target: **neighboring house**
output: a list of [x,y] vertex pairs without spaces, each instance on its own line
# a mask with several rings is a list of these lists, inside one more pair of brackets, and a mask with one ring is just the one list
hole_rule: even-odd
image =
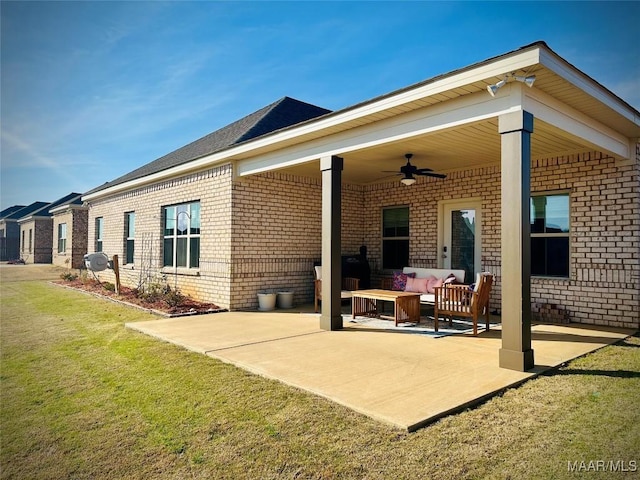
[[[89,246],[126,259],[121,278],[132,285],[149,275],[175,283],[182,291],[231,309],[249,309],[257,307],[256,293],[263,289],[293,289],[297,303],[313,301],[313,262],[332,266],[323,275],[322,328],[341,328],[342,318],[330,297],[338,291],[340,254],[357,254],[361,245],[367,246],[375,287],[377,278],[403,266],[454,268],[459,237],[474,244],[465,250],[464,261],[476,272],[491,271],[496,277],[491,306],[502,314],[503,347],[500,353],[501,366],[527,370],[533,365],[530,320],[565,321],[633,328],[640,328],[640,147],[640,112],[552,51],[546,44],[539,42],[332,113],[288,98],[83,195],[89,206]],[[413,153],[412,164],[446,174],[446,179],[420,177],[409,187],[387,172],[400,170],[406,153]],[[270,115],[279,117],[279,125],[272,124]],[[296,118],[290,111],[305,110]]]
[[5,209],[0,212],[0,261],[14,260],[18,258],[19,246],[19,227],[15,221],[10,218],[12,214],[13,214],[25,207],[24,205],[15,205]]
[[81,193],[71,193],[51,203],[45,204],[39,208],[25,214],[21,211],[18,212],[20,215],[17,221],[20,227],[20,257],[27,263],[52,263],[54,246],[53,245],[54,238],[53,225],[53,219],[50,210],[54,209],[59,206],[66,205],[80,199]]
[[47,205],[47,202],[35,202],[27,206],[21,206],[19,205],[7,208],[0,213],[0,261],[6,261],[21,259],[20,236],[20,226],[18,223],[18,219],[31,213],[39,210]]
[[88,207],[84,206],[80,195],[74,197],[69,201],[50,209],[49,212],[52,216],[53,222],[53,237],[52,260],[52,264],[71,268],[80,268],[84,266],[84,255],[88,253],[87,247],[88,235]]

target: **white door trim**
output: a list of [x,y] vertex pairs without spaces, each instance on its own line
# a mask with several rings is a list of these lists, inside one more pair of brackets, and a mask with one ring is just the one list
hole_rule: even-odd
[[[475,273],[482,272],[482,266],[481,258],[482,250],[482,198],[478,197],[471,197],[473,198],[446,200],[442,200],[438,202],[438,215],[437,262],[438,268],[444,268],[445,259],[444,256],[445,238],[446,234],[445,229],[445,224],[446,217],[451,210],[474,209],[476,213],[476,229],[474,259],[474,267]],[[465,279],[465,282],[472,283],[475,279]],[[447,249],[450,250],[450,245]]]

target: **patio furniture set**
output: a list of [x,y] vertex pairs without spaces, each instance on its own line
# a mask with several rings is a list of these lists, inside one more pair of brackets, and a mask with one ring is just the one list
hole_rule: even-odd
[[[432,307],[434,311],[434,331],[438,331],[439,316],[447,317],[451,326],[454,317],[470,318],[473,322],[473,334],[477,335],[478,319],[484,314],[487,331],[490,325],[489,318],[490,293],[493,283],[493,274],[486,272],[478,274],[474,285],[464,285],[465,270],[435,269],[405,267],[401,273],[395,273],[393,278],[383,278],[381,289],[371,289],[359,290],[359,280],[355,278],[343,278],[341,299],[352,299],[352,316],[367,316],[393,320],[396,326],[403,321],[419,324],[421,304]],[[315,266],[315,311],[318,312],[318,305],[321,300],[321,290],[322,272],[320,266]],[[393,306],[393,315],[385,315],[382,307],[385,302],[391,302]]]

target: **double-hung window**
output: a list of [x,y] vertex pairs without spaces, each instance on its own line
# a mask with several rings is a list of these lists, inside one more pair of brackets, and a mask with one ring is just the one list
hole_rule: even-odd
[[194,202],[185,204],[163,207],[164,231],[163,254],[163,266],[194,268],[199,268],[200,246],[200,202]]
[[126,212],[125,215],[125,264],[134,264],[135,231],[135,212]]
[[58,253],[63,253],[66,251],[67,229],[67,224],[65,223],[62,223],[58,224]]
[[531,240],[531,274],[537,276],[560,277],[569,277],[570,249],[569,242],[570,228],[569,193],[551,193],[549,194],[539,194],[532,195],[530,204],[531,210],[530,216]]
[[95,220],[95,252],[103,252],[103,245],[104,223],[104,217],[97,217]]
[[409,207],[393,207],[391,208],[384,208],[382,212],[382,269],[398,269],[408,265],[409,261]]

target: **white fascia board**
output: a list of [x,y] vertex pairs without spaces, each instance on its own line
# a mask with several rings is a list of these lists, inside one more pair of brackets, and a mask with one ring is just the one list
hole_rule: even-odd
[[536,47],[509,55],[491,62],[444,76],[434,81],[371,101],[326,116],[316,121],[312,120],[298,127],[294,127],[272,135],[242,144],[154,174],[110,187],[82,197],[82,201],[89,201],[152,183],[225,162],[238,156],[251,156],[251,152],[266,147],[272,147],[281,142],[285,142],[300,136],[317,132],[428,97],[481,81],[492,80],[511,72],[529,68],[539,62],[540,48]]
[[43,220],[52,220],[52,217],[48,216],[44,216],[32,215],[30,216],[24,217],[17,220],[19,224],[25,223],[30,221]]
[[485,92],[478,92],[443,103],[349,130],[299,145],[272,152],[238,162],[238,176],[245,176],[304,163],[326,156],[339,155],[404,139],[478,122],[521,109],[521,105],[514,103],[512,97],[508,95],[492,98]]
[[540,63],[554,73],[602,103],[636,125],[640,126],[640,118],[634,109],[625,104],[625,102],[594,80],[552,52],[547,50],[541,50],[540,59]]
[[589,144],[621,158],[628,159],[635,154],[631,149],[631,140],[622,134],[576,110],[570,107],[547,94],[538,90],[532,89],[523,94],[523,109],[533,114],[537,118],[557,128],[583,140]]
[[79,210],[88,209],[88,207],[83,205],[77,204],[65,204],[67,205],[62,205],[49,210],[49,213],[54,214],[58,214],[68,210],[68,211],[75,210]]

